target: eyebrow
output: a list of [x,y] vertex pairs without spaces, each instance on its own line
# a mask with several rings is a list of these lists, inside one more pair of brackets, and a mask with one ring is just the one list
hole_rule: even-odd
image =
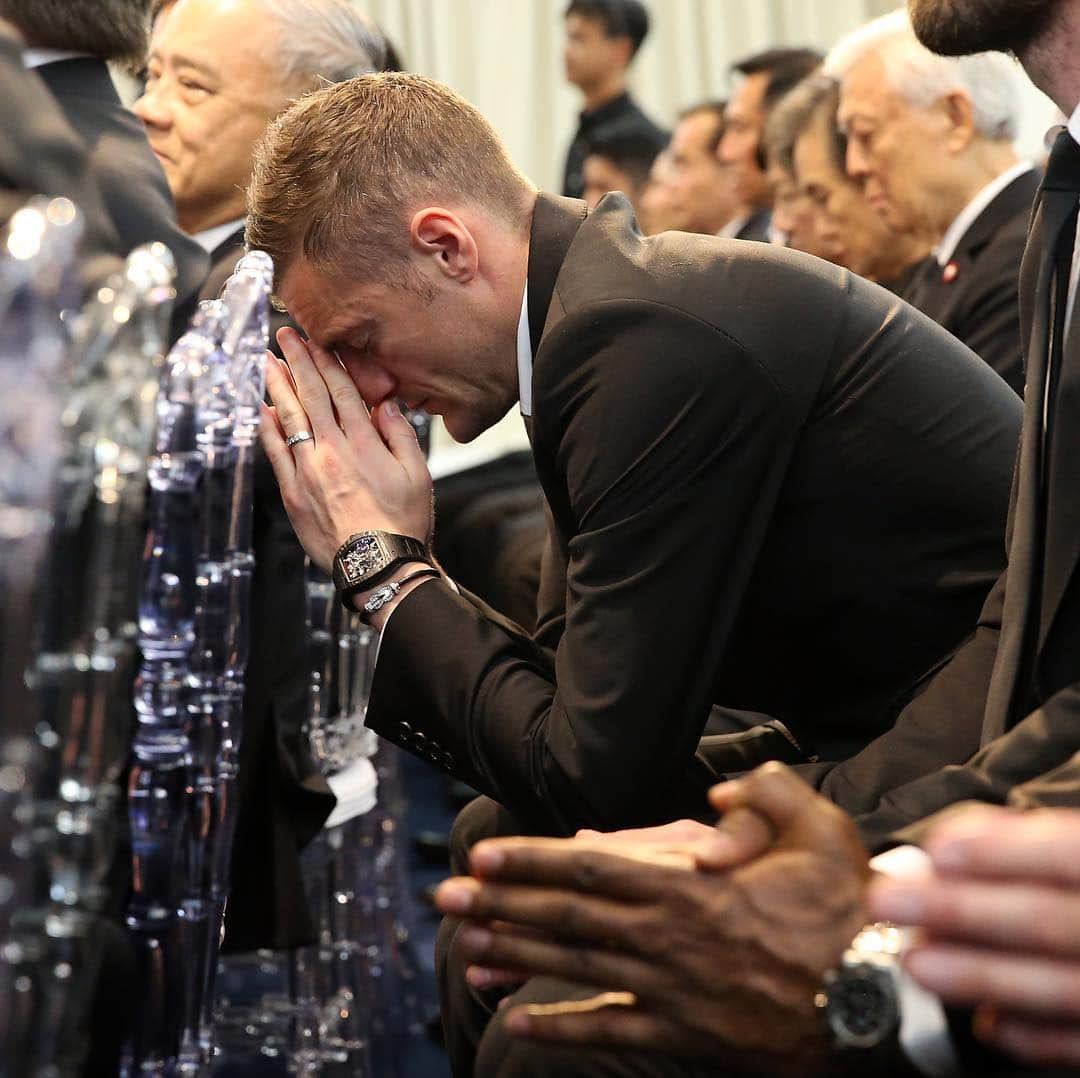
[[[213,80],[221,79],[221,73],[217,71],[198,60],[181,54],[173,54],[168,58],[173,66],[189,68]],[[149,59],[164,62],[160,51],[152,49],[149,55]]]

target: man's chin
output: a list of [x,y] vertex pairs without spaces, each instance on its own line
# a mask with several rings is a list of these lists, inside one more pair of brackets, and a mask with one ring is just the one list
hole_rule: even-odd
[[476,413],[465,413],[449,409],[439,414],[447,432],[456,443],[465,444],[474,440],[496,424],[502,417],[504,413],[497,415],[483,415]]

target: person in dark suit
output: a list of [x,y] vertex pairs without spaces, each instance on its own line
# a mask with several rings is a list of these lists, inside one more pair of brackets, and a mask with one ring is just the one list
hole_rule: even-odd
[[[150,45],[145,92],[133,108],[165,170],[183,228],[208,252],[212,264],[199,298],[217,298],[244,251],[244,195],[254,150],[269,123],[293,98],[326,81],[337,81],[381,66],[384,42],[374,25],[345,0],[298,0],[268,6],[260,0],[229,4],[216,0],[180,0],[157,14]],[[253,590],[252,644],[245,695],[239,778],[239,815],[233,851],[232,880],[225,948],[234,951],[297,946],[314,941],[300,874],[299,853],[321,828],[336,803],[332,785],[318,771],[302,731],[307,718],[309,677],[305,633],[304,553],[289,524],[268,461],[261,454],[256,462],[253,530],[256,568]],[[271,340],[290,320],[278,311],[271,311]],[[232,45],[241,39],[253,46],[238,53]]]
[[578,127],[567,153],[563,181],[563,194],[572,197],[583,197],[586,185],[585,162],[595,144],[611,138],[632,137],[651,146],[654,158],[667,144],[668,134],[652,121],[632,98],[627,87],[628,69],[649,31],[648,13],[640,0],[571,0],[565,11],[566,37],[564,59],[566,79],[582,93],[584,101]]
[[37,0],[1,0],[0,11],[20,32],[28,45],[23,60],[41,77],[70,125],[85,143],[88,169],[120,241],[120,254],[125,256],[136,246],[155,241],[164,242],[173,253],[177,269],[173,336],[178,336],[192,313],[208,269],[207,255],[179,229],[168,186],[137,119],[123,106],[109,74],[106,61],[140,63],[144,49],[149,0],[111,0],[104,5],[96,0],[42,3]]
[[[367,76],[308,96],[280,119],[257,161],[250,197],[248,239],[276,259],[279,294],[315,344],[281,334],[293,381],[273,367],[269,387],[277,409],[262,435],[297,533],[315,562],[328,569],[342,543],[368,528],[421,540],[430,533],[430,479],[393,398],[433,409],[457,439],[471,439],[519,400],[530,418],[533,453],[553,521],[541,579],[538,628],[532,637],[407,557],[356,598],[383,634],[367,720],[374,731],[469,782],[506,806],[517,827],[557,834],[704,812],[704,787],[718,774],[697,744],[711,704],[761,709],[836,754],[888,721],[918,675],[957,642],[952,629],[972,618],[1001,557],[1002,515],[1018,429],[1019,403],[998,378],[949,335],[889,294],[819,261],[767,247],[673,233],[645,241],[622,197],[609,195],[590,216],[581,203],[539,196],[515,170],[483,118],[444,86],[415,76]],[[442,209],[412,210],[378,245],[352,193],[397,192],[401,170],[425,178]],[[435,163],[423,133],[434,125],[459,153]],[[349,193],[327,188],[317,177],[350,175]],[[284,439],[308,432],[314,437],[290,450]],[[390,264],[399,287],[380,284]],[[377,147],[392,142],[394,167]]]
[[[1010,513],[1008,564],[965,645],[923,686],[892,731],[859,757],[807,775],[855,818],[863,842],[852,841],[851,821],[777,764],[713,790],[714,805],[727,814],[720,828],[609,837],[607,850],[683,852],[719,875],[665,875],[665,900],[639,895],[632,908],[633,925],[615,912],[621,900],[596,880],[615,877],[592,847],[543,852],[526,845],[477,862],[482,875],[529,883],[534,912],[556,896],[548,887],[582,890],[565,871],[587,857],[594,889],[614,900],[605,907],[604,950],[633,956],[638,972],[665,965],[659,947],[648,957],[643,929],[662,904],[709,931],[710,944],[663,951],[686,975],[696,961],[718,972],[703,992],[718,993],[694,1014],[676,1008],[684,981],[671,967],[667,998],[621,965],[621,975],[601,974],[587,910],[576,908],[577,930],[559,926],[574,948],[534,952],[528,961],[515,943],[476,936],[464,958],[485,967],[543,972],[605,989],[638,990],[638,1006],[621,1016],[598,999],[586,1008],[554,1008],[555,1014],[501,1012],[491,1043],[509,1030],[567,1044],[559,1076],[593,1073],[582,1044],[630,1049],[595,1061],[605,1075],[694,1075],[702,1060],[678,1059],[673,1043],[686,1047],[704,1032],[712,1060],[761,1065],[761,1054],[740,1056],[758,1035],[802,1074],[817,1074],[828,1045],[811,1001],[822,972],[837,967],[857,925],[865,918],[866,852],[890,851],[900,843],[927,843],[958,822],[958,807],[971,802],[1003,804],[1020,811],[1080,805],[1080,726],[1076,714],[1080,672],[1080,595],[1075,587],[1080,529],[1076,521],[1075,386],[1080,364],[1074,259],[1080,198],[1080,81],[1075,68],[1061,62],[1080,48],[1080,2],[1047,0],[1018,7],[1000,0],[910,0],[914,26],[926,46],[947,54],[1015,51],[1031,77],[1071,119],[1058,134],[1037,202],[1021,276],[1021,323],[1028,364],[1024,424]],[[998,1020],[978,1023],[974,1032],[989,1044],[1030,1057],[1041,1075],[1075,1060],[1071,992],[1059,993],[1021,955],[1003,956],[1005,975],[979,980],[987,971],[973,945],[984,943],[986,924],[971,928],[965,952],[940,955],[936,967],[915,963],[916,974],[946,1000],[961,1006],[987,1001]],[[884,885],[870,912],[953,934],[963,920],[942,921],[952,899],[940,894],[927,906],[923,883]],[[520,902],[524,895],[502,891],[508,909],[481,898],[472,884],[443,908],[537,926]],[[502,1040],[484,1075],[544,1074],[545,1050]],[[957,1038],[965,1073],[982,1076],[1021,1073],[1001,1056],[975,1054],[969,1036]],[[848,1046],[846,1061],[853,1073],[904,1074],[900,1060],[880,1058],[883,1041],[873,1049]],[[594,990],[548,984],[548,1000],[595,996]],[[882,873],[897,874],[897,856],[912,859],[910,848],[873,863]],[[696,918],[689,910],[695,894],[722,916]],[[1056,953],[1045,929],[1029,957]],[[625,1069],[652,1048],[661,1051],[654,1064]],[[823,871],[830,881],[814,899],[814,877]],[[967,871],[954,849],[949,876]],[[985,909],[978,894],[968,895],[965,910]],[[995,938],[1021,943],[1000,923]],[[726,962],[735,947],[742,961]]]
[[1013,144],[1018,128],[1021,98],[1015,67],[1001,54],[951,59],[934,55],[919,44],[903,11],[873,21],[838,42],[826,63],[826,70],[841,81],[839,121],[848,138],[847,168],[892,229],[931,236],[936,248],[912,276],[901,295],[965,342],[1020,394],[1024,380],[1017,294],[1020,263],[1039,177],[1030,162],[1019,160]]
[[97,188],[86,173],[86,149],[39,80],[25,69],[22,58],[23,44],[14,28],[0,19],[0,99],[9,103],[10,116],[0,130],[0,225],[5,225],[15,211],[36,194],[72,199],[84,217],[84,232],[80,247],[79,273],[84,292],[89,292],[120,267],[119,253],[120,243]]
[[[247,238],[276,257],[280,295],[315,343],[338,349],[367,401],[428,401],[455,437],[468,440],[520,397],[531,420],[532,450],[553,520],[534,639],[486,613],[442,583],[426,583],[408,603],[396,602],[375,679],[368,724],[412,751],[454,757],[453,771],[509,806],[523,823],[565,834],[583,826],[663,819],[679,803],[701,807],[706,765],[694,752],[710,704],[758,708],[834,757],[886,725],[916,678],[959,640],[954,629],[972,622],[1001,559],[1000,536],[1019,418],[1017,403],[955,340],[881,290],[803,256],[680,234],[641,239],[624,198],[609,195],[590,216],[582,204],[536,195],[500,153],[504,179],[522,213],[502,290],[516,293],[528,277],[528,302],[501,308],[491,343],[462,342],[441,363],[451,373],[463,362],[457,349],[485,348],[497,387],[481,395],[456,389],[453,373],[423,377],[390,341],[385,362],[369,357],[358,330],[326,324],[337,295],[295,251],[297,231],[276,225],[283,200],[302,189],[314,216],[335,202],[311,177],[353,173],[363,162],[325,159],[358,143],[340,138],[284,160],[289,139],[346,115],[368,139],[386,137],[371,113],[372,99],[407,102],[428,120],[456,108],[474,149],[491,155],[489,127],[448,89],[417,76],[371,76],[309,96],[280,120],[254,174]],[[327,568],[339,545],[317,530],[287,482],[286,505],[315,562]],[[453,670],[425,662],[438,640],[455,639]],[[284,338],[293,376],[308,356],[293,334]],[[795,346],[777,326],[820,326]],[[633,779],[647,760],[658,781],[644,792]],[[267,450],[277,466],[292,461],[271,438]],[[427,535],[426,472],[417,514]],[[348,242],[345,227],[309,243]],[[905,416],[900,433],[871,416]],[[393,117],[406,145],[411,114]],[[420,281],[401,298],[429,294]],[[339,206],[332,220],[356,219]]]
[[731,71],[739,79],[726,105],[724,132],[717,149],[718,158],[732,173],[736,197],[745,210],[725,225],[718,234],[726,238],[770,242],[772,238],[771,228],[772,190],[766,174],[767,166],[763,141],[764,132],[772,110],[794,86],[819,66],[823,56],[813,49],[777,48],[747,57],[733,65]]

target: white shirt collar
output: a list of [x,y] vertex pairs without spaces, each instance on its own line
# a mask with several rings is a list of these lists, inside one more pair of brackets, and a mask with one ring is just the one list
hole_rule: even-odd
[[226,239],[245,226],[246,218],[242,217],[210,228],[193,235],[192,239],[211,255]]
[[532,417],[532,374],[533,360],[531,336],[528,317],[528,284],[526,279],[523,295],[517,335],[517,360],[519,383],[520,409],[523,416]]
[[743,228],[751,219],[751,214],[744,214],[732,218],[723,226],[717,231],[716,236],[720,238],[734,239]]
[[976,220],[1001,192],[1005,190],[1013,181],[1034,168],[1030,161],[1022,161],[1009,168],[980,190],[956,217],[944,235],[934,253],[939,264],[944,268],[951,261],[959,244]]
[[1077,143],[1080,143],[1080,105],[1078,105],[1069,120],[1067,126],[1070,134]]
[[25,68],[32,69],[50,63],[71,59],[92,57],[91,53],[78,50],[68,50],[49,48],[25,48],[22,57]]

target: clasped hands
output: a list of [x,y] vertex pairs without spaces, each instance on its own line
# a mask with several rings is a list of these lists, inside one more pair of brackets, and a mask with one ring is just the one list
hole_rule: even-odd
[[[281,491],[284,505],[302,546],[317,566],[329,573],[336,550],[354,533],[369,530],[383,530],[429,541],[432,528],[432,487],[430,474],[412,428],[392,398],[373,403],[371,412],[336,356],[291,329],[281,329],[277,336],[288,365],[267,353],[267,385],[274,407],[264,405],[260,436]],[[306,430],[315,437],[288,448],[285,439]]]
[[767,764],[744,779],[715,787],[709,798],[724,817],[715,829],[692,821],[604,835],[587,831],[570,840],[504,839],[479,843],[471,853],[472,877],[448,880],[436,895],[441,910],[471,922],[458,938],[473,964],[467,976],[476,987],[518,984],[537,974],[601,990],[586,1003],[510,1006],[505,1025],[511,1034],[587,1046],[635,1048],[750,1063],[755,1071],[806,1075],[831,1068],[821,1020],[811,1002],[825,971],[834,966],[865,920],[887,920],[921,929],[920,942],[903,959],[910,975],[949,1005],[975,1008],[975,1033],[984,1041],[1034,1064],[1080,1066],[1080,810],[1048,809],[1021,813],[991,806],[962,806],[934,826],[924,846],[933,868],[921,877],[871,879],[867,857],[850,819],[780,764]]
[[448,880],[436,894],[442,912],[469,920],[457,939],[473,965],[467,976],[474,987],[519,983],[534,975],[555,977],[601,991],[589,1005],[511,1006],[504,1019],[510,1033],[566,1043],[640,1048],[734,1060],[751,1056],[757,1069],[808,1075],[812,1061],[826,1059],[827,1046],[813,996],[866,919],[867,857],[850,819],[781,765],[771,763],[742,780],[714,787],[710,799],[724,817],[716,828],[690,822],[605,836],[584,832],[571,840],[506,839],[481,842],[471,853],[472,877]]

